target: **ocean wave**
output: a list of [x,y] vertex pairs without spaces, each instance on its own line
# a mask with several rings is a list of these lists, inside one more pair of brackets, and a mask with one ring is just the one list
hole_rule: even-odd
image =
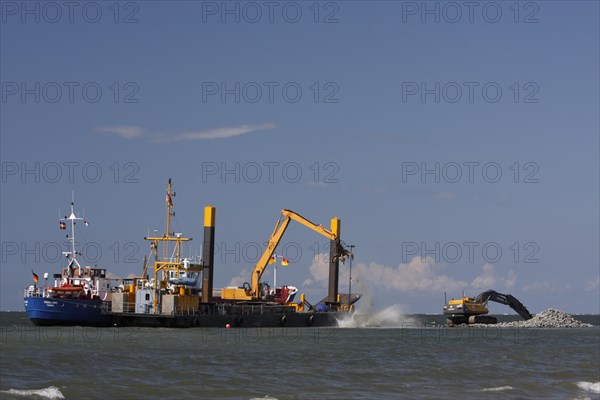
[[481,390],[483,391],[498,391],[509,390],[513,390],[514,388],[510,386],[502,386],[500,387],[485,388]]
[[578,387],[582,390],[594,393],[600,393],[600,382],[591,382],[581,381],[576,383]]
[[7,391],[0,391],[0,393],[4,393],[13,395],[18,396],[28,397],[35,396],[40,397],[46,399],[66,399],[57,387],[52,386],[47,388],[34,390],[23,390],[11,389]]

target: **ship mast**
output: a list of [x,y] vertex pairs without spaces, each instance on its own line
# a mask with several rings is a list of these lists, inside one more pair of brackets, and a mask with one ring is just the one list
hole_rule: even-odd
[[70,244],[70,251],[65,251],[61,253],[70,260],[67,268],[71,269],[72,264],[75,264],[79,270],[78,272],[81,276],[81,267],[76,258],[77,253],[75,247],[75,221],[79,220],[83,221],[83,218],[75,217],[74,206],[74,194],[72,193],[71,211],[70,215],[59,220],[65,223],[70,222],[70,233],[68,236]]
[[[175,234],[175,237],[171,236],[170,227],[170,217],[175,214],[172,212],[173,204],[172,199],[176,194],[172,191],[171,179],[169,179],[166,194],[166,233],[161,237],[147,237],[144,239],[152,242],[151,248],[156,252],[156,256],[153,269],[154,285],[154,297],[153,301],[154,309],[154,313],[159,313],[158,307],[161,290],[166,288],[168,281],[169,271],[178,271],[182,268],[181,251],[181,242],[193,240],[190,238],[186,238],[179,234]],[[169,241],[176,241],[176,253],[174,259],[169,256]],[[164,242],[163,251],[163,256],[159,259],[158,254],[159,242]],[[162,278],[159,283],[159,271],[163,271]],[[147,264],[144,268],[146,271]]]
[[163,261],[166,261],[169,257],[169,249],[170,227],[170,218],[172,214],[171,209],[173,205],[171,196],[176,194],[171,193],[171,179],[169,178],[166,195],[166,201],[167,205],[166,210],[166,231],[165,238],[168,239],[164,241]]

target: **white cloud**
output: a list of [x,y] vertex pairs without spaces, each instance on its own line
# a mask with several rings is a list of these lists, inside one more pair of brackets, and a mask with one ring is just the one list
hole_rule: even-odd
[[497,276],[494,265],[487,263],[483,265],[481,274],[472,280],[470,287],[472,288],[485,290],[490,289],[500,290],[499,286],[506,290],[511,290],[515,285],[517,278],[516,273],[512,270],[508,271],[505,277]]
[[164,141],[177,141],[186,140],[209,139],[214,139],[227,138],[241,135],[259,130],[271,129],[275,127],[274,123],[269,122],[264,124],[256,125],[244,125],[220,128],[201,131],[186,132],[175,135],[172,137],[165,137]]
[[507,276],[504,280],[504,287],[509,290],[513,288],[516,283],[517,278],[516,274],[513,270],[509,270],[507,274]]
[[[499,276],[496,272],[493,264],[484,264],[479,274],[470,281],[457,279],[443,273],[445,265],[435,263],[434,258],[430,257],[423,258],[416,256],[407,263],[400,263],[396,268],[372,262],[368,264],[355,262],[352,269],[353,281],[360,281],[375,290],[380,289],[395,290],[405,292],[458,292],[464,289],[470,289],[481,291],[489,289],[502,290],[511,289],[515,284],[517,277],[514,271],[510,270],[505,276]],[[328,254],[319,254],[315,261],[309,267],[312,279],[305,279],[303,286],[309,286],[316,282],[326,286],[328,278]],[[341,268],[340,281],[346,282],[348,278],[348,268]]]
[[243,269],[237,276],[235,276],[229,281],[228,286],[235,286],[240,287],[246,282],[248,282],[248,271],[247,269]]
[[275,124],[271,122],[255,125],[243,125],[224,127],[198,131],[192,131],[173,134],[155,133],[147,132],[144,128],[137,126],[112,126],[98,127],[95,131],[113,134],[125,139],[130,139],[144,138],[153,142],[164,142],[185,141],[196,140],[219,139],[234,137],[253,132],[275,128]]
[[[419,257],[415,257],[408,263],[402,263],[395,267],[391,267],[372,262],[368,264],[362,263],[356,263],[353,267],[353,276],[360,276],[370,282],[376,287],[381,287],[387,289],[395,289],[404,291],[457,290],[468,286],[468,282],[457,281],[445,275],[440,275],[436,268],[442,268],[442,265],[436,265],[431,257],[423,258]],[[324,254],[319,254],[317,259],[309,268],[311,274],[313,278],[314,282],[322,282],[326,283],[328,279],[328,255]]]
[[550,282],[546,282],[534,281],[534,282],[523,286],[522,291],[526,293],[530,292],[535,293],[556,293],[568,291],[571,289],[571,285],[562,285]]
[[112,126],[102,127],[96,128],[96,131],[110,133],[115,134],[125,139],[132,139],[140,137],[143,135],[143,131],[141,127],[135,126],[128,126],[124,125],[122,126]]
[[490,289],[496,286],[497,279],[494,273],[494,266],[486,263],[482,268],[482,274],[476,277],[471,283],[471,287],[478,289]]
[[329,275],[329,254],[324,253],[320,253],[313,259],[313,263],[310,265],[309,270],[313,278],[312,280],[308,279],[305,282],[309,281],[317,283],[326,283],[328,279]]
[[394,289],[404,291],[442,291],[446,290],[451,291],[460,289],[465,287],[469,284],[463,281],[459,281],[439,273],[443,266],[435,263],[432,257],[415,257],[408,263],[402,263],[395,267],[391,267],[375,263],[365,264],[359,264],[358,269],[363,271],[362,275],[375,283],[379,282],[380,286],[387,289]]
[[600,291],[600,275],[598,276],[597,276],[595,280],[591,280],[586,283],[584,289],[587,291],[592,292],[596,292]]

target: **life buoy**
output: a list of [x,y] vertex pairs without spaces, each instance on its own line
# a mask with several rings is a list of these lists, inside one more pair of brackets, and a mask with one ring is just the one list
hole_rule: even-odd
[[283,315],[280,320],[279,322],[281,326],[286,326],[287,324],[287,317],[284,315]]

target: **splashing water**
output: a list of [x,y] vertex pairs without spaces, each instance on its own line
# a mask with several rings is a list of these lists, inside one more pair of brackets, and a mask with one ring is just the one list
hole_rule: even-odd
[[405,328],[414,324],[413,320],[407,316],[406,310],[404,306],[400,304],[395,304],[380,311],[371,313],[355,313],[338,320],[338,326],[342,328]]
[[66,399],[57,387],[52,386],[47,388],[35,390],[22,390],[12,389],[5,391],[0,391],[0,393],[4,393],[9,394],[16,396],[30,397],[34,396],[35,397],[49,399]]
[[582,382],[577,382],[577,385],[581,390],[590,392],[595,393],[600,393],[600,381],[598,382],[590,382],[580,381]]
[[482,389],[482,391],[487,392],[492,391],[490,392],[509,390],[513,390],[514,388],[510,386],[503,386],[499,387],[495,387],[487,388]]

